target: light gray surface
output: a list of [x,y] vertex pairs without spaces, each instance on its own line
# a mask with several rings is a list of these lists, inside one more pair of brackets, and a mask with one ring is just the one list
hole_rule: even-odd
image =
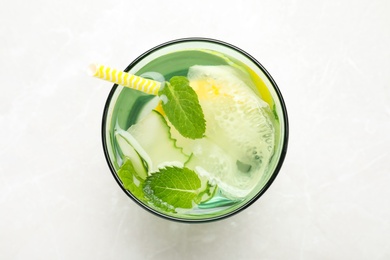
[[[293,1],[169,1],[75,1],[16,1],[3,1],[0,10],[0,69],[1,73],[0,102],[0,259],[390,259],[390,153],[390,2],[386,0],[328,1],[297,0]],[[89,78],[86,73],[87,64],[95,61],[122,68],[144,51],[162,42],[188,36],[212,37],[232,43],[252,54],[267,68],[278,84],[285,98],[289,113],[291,134],[287,158],[280,174],[268,192],[252,206],[240,214],[220,222],[201,225],[188,225],[170,222],[153,216],[137,206],[119,189],[107,167],[101,147],[100,134],[101,115],[111,84]]]

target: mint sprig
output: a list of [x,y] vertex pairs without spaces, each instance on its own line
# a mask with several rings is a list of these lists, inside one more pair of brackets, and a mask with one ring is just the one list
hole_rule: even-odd
[[158,94],[163,99],[162,107],[169,120],[172,124],[182,136],[192,139],[202,138],[206,129],[206,124],[203,112],[196,93],[190,86],[187,78],[182,76],[173,76],[169,82],[165,82],[164,88],[161,89]]
[[211,198],[215,194],[216,186],[211,185],[207,182],[203,187],[200,179],[196,173],[187,167],[182,168],[171,166],[163,168],[149,176],[145,180],[136,173],[132,163],[129,159],[126,159],[124,163],[117,173],[125,189],[129,191],[140,200],[144,202],[149,203],[156,207],[169,212],[176,212],[176,208],[181,208],[188,209],[192,208],[194,204],[198,204]]

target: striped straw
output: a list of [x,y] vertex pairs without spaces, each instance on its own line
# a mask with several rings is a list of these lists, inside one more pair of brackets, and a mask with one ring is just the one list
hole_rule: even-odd
[[118,70],[103,65],[95,64],[90,64],[89,69],[90,75],[98,78],[102,79],[127,87],[141,91],[150,94],[157,95],[161,85],[161,83],[157,81],[147,79],[134,75]]

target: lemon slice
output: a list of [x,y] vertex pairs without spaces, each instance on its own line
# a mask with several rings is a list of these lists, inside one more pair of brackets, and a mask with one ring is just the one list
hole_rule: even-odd
[[212,180],[228,195],[235,197],[245,197],[260,181],[274,152],[275,138],[274,127],[270,118],[271,112],[268,104],[261,99],[248,85],[250,76],[239,70],[230,66],[224,65],[220,66],[194,66],[189,69],[188,77],[191,86],[197,94],[206,119],[206,141],[190,142],[177,136],[177,145],[194,151],[190,163],[200,174],[207,175]]

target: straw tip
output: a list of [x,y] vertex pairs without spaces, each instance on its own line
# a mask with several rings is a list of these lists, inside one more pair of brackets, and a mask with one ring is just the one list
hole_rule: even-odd
[[87,72],[89,76],[93,76],[97,74],[96,73],[98,69],[98,65],[93,63],[94,64],[90,64],[88,67]]

